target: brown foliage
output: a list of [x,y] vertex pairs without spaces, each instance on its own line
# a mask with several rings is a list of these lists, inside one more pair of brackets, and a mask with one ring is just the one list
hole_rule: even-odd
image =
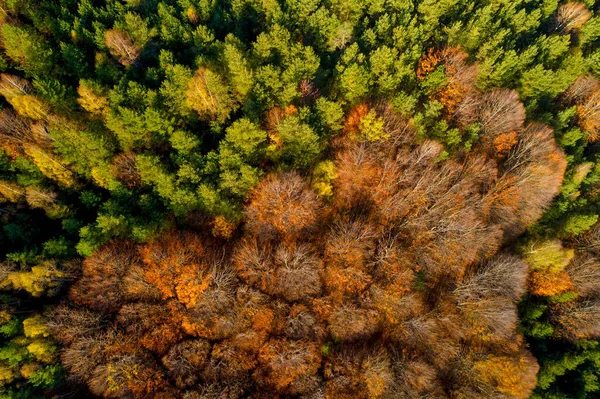
[[542,214],[560,188],[566,167],[566,158],[563,152],[555,143],[552,130],[547,126],[539,124],[530,124],[519,135],[519,141],[511,150],[504,161],[500,177],[488,194],[486,200],[489,206],[491,220],[503,227],[506,238],[512,238],[523,232],[526,227],[536,221]]
[[557,305],[552,314],[553,319],[557,322],[561,334],[572,341],[585,338],[595,338],[600,336],[600,323],[597,322],[600,317],[600,303],[596,297],[585,297],[583,298]]
[[97,251],[83,262],[83,277],[71,288],[70,297],[76,304],[86,306],[94,310],[111,312],[119,309],[123,302],[122,279],[130,266],[140,261],[134,247],[131,243],[113,241]]
[[558,8],[556,16],[556,29],[565,33],[580,29],[592,16],[591,12],[586,7],[584,3],[572,1],[567,3],[561,4]]
[[319,89],[313,81],[307,79],[303,79],[299,85],[299,89],[302,95],[305,100],[314,100],[320,96]]
[[30,82],[18,76],[4,73],[0,74],[0,94],[9,100],[15,97],[20,96],[31,94],[30,93],[34,90]]
[[324,374],[327,379],[325,398],[330,399],[338,398],[343,399],[368,399],[381,398],[386,392],[390,393],[394,377],[391,367],[391,361],[388,353],[383,348],[365,349],[358,347],[344,347],[328,360],[325,366]]
[[246,216],[248,220],[246,226],[250,233],[261,237],[270,238],[277,236],[283,239],[296,237],[308,230],[314,225],[320,205],[317,197],[306,181],[294,172],[287,172],[279,176],[271,175],[264,179],[252,194],[250,203],[246,208]]
[[590,75],[582,75],[564,92],[563,98],[566,104],[570,106],[576,106],[576,117],[577,123],[587,134],[586,140],[594,142],[600,139],[600,83],[598,79]]
[[584,296],[600,294],[600,260],[595,256],[586,252],[581,252],[576,255],[566,268],[566,271],[576,291],[582,296]]
[[206,365],[210,357],[211,344],[205,340],[200,340],[196,339],[183,341],[171,347],[168,353],[162,359],[162,363],[167,369],[171,377],[177,386],[181,388],[194,386],[198,382],[201,372]]
[[112,174],[129,188],[138,187],[141,183],[141,176],[137,168],[135,154],[131,153],[121,153],[112,159]]
[[314,379],[321,362],[321,357],[316,343],[305,341],[281,340],[273,339],[265,344],[260,350],[258,356],[258,360],[262,367],[256,371],[254,377],[260,385],[271,387],[275,392],[296,394],[305,393],[309,390],[314,389],[311,383],[311,379]]
[[586,140],[593,142],[600,140],[600,89],[587,98],[585,102],[577,106],[577,116],[579,124],[583,130],[588,133]]
[[[518,330],[516,305],[527,287],[527,267],[520,257],[497,253],[504,239],[514,237],[539,217],[560,186],[566,162],[548,127],[535,124],[522,129],[518,98],[509,92],[489,92],[486,102],[504,118],[511,108],[518,115],[503,125],[490,118],[485,136],[475,151],[440,161],[443,145],[429,139],[418,142],[412,125],[383,103],[370,107],[383,121],[384,134],[378,141],[358,141],[346,136],[338,138],[331,152],[337,168],[332,199],[325,203],[313,193],[306,179],[293,172],[271,173],[255,188],[245,208],[245,224],[226,244],[206,234],[170,231],[146,246],[111,242],[85,261],[82,278],[71,289],[72,302],[100,313],[73,312],[73,335],[58,334],[66,348],[63,354],[64,365],[101,397],[114,397],[261,398],[524,397],[534,388],[537,365],[526,351]],[[593,320],[598,311],[588,279],[593,279],[596,264],[580,257],[568,270],[574,286],[585,298],[573,305],[558,304],[552,313],[567,336],[597,333]],[[457,82],[470,81],[470,72],[460,70],[465,57],[450,52],[437,56],[454,68]],[[530,282],[540,294],[548,292],[541,279],[532,275]],[[59,330],[69,319],[64,309],[54,323]],[[346,126],[352,129],[361,112],[358,106]]]
[[466,62],[467,54],[459,47],[453,47],[434,51],[431,48],[428,53],[421,58],[417,67],[417,76],[419,80],[424,80],[428,74],[434,71],[439,65],[443,65],[446,76],[446,83],[432,93],[430,93],[430,97],[440,102],[444,107],[444,118],[451,119],[458,109],[460,105],[475,89],[475,80],[477,73],[477,66]]

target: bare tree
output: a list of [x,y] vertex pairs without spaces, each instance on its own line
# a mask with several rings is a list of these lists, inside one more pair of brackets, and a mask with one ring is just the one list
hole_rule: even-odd
[[0,74],[0,94],[1,94],[8,99],[12,99],[13,97],[31,94],[33,88],[29,81],[18,76],[4,73]]
[[105,32],[105,43],[112,55],[124,66],[129,66],[133,64],[141,53],[141,48],[135,44],[132,37],[127,32],[116,29],[110,29]]
[[567,105],[571,105],[582,104],[587,99],[600,90],[600,83],[597,78],[591,75],[583,75],[578,77],[575,81],[563,94],[563,98]]
[[583,252],[576,255],[566,268],[566,270],[575,288],[580,295],[585,297],[586,296],[600,294],[600,260],[596,257],[590,254]]
[[286,172],[280,174],[267,176],[259,185],[252,194],[251,201],[246,208],[247,223],[246,227],[250,233],[261,237],[270,238],[278,235],[284,238],[301,236],[303,232],[313,227],[321,205],[317,196],[310,188],[306,181],[294,172]]
[[584,3],[570,1],[559,6],[556,15],[556,24],[555,29],[564,33],[567,33],[579,29],[591,18],[592,14],[586,7]]
[[521,258],[514,255],[505,254],[501,254],[491,259],[483,262],[477,269],[474,275],[465,278],[455,291],[460,300],[496,297],[494,296],[510,298],[516,304],[526,292],[527,275],[528,271],[527,265]]
[[134,153],[121,153],[113,158],[112,165],[112,173],[116,178],[122,182],[128,187],[135,187],[141,185],[141,176],[136,164],[136,158]]
[[95,310],[110,312],[118,310],[123,302],[122,279],[130,267],[140,261],[131,243],[113,241],[99,249],[83,262],[83,277],[70,289],[70,298],[77,304],[87,306]]
[[597,298],[589,297],[585,297],[577,300],[564,303],[557,306],[550,316],[559,324],[559,331],[567,338],[573,341],[585,338],[597,338],[600,334],[600,302]]
[[525,109],[519,98],[518,94],[515,90],[501,89],[496,89],[491,91],[482,93],[479,101],[477,112],[477,119],[481,126],[483,132],[482,141],[492,140],[502,133],[521,130],[525,120]]
[[166,367],[175,383],[179,388],[191,387],[195,385],[198,381],[201,371],[208,363],[211,347],[208,341],[199,339],[183,341],[171,347],[169,351],[162,359],[162,364]]
[[500,177],[487,194],[485,200],[489,207],[491,222],[500,224],[504,231],[506,239],[512,238],[521,233],[529,225],[535,222],[549,205],[554,197],[559,191],[566,167],[566,158],[563,152],[555,143],[552,130],[547,126],[539,124],[530,124],[519,136],[519,141],[511,150],[507,156],[502,168]]
[[314,249],[309,244],[297,244],[292,246],[286,245],[280,245],[274,255],[274,263],[277,268],[271,278],[264,279],[264,286],[267,287],[267,292],[283,297],[289,301],[296,301],[316,296],[321,292],[321,280],[320,276],[322,268],[322,261],[317,257]]

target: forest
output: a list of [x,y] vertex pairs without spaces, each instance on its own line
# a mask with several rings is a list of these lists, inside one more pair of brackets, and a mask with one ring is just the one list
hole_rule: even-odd
[[90,398],[125,399],[580,399],[600,397],[600,0],[0,0],[0,399]]

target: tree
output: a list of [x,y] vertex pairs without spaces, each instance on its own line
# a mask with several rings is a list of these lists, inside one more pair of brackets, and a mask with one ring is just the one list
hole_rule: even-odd
[[473,275],[464,279],[455,291],[460,297],[465,298],[469,297],[476,298],[483,298],[495,296],[499,296],[506,297],[517,303],[526,292],[527,268],[527,264],[521,259],[513,255],[501,254],[481,264]]
[[49,260],[41,262],[39,265],[32,266],[30,270],[19,270],[13,265],[7,262],[2,264],[4,271],[4,278],[1,285],[5,288],[10,288],[16,290],[22,290],[27,292],[34,297],[49,296],[53,296],[58,293],[64,281],[68,279],[69,275],[66,271],[60,270],[56,261]]
[[196,305],[199,295],[206,290],[213,280],[207,264],[202,260],[204,251],[202,242],[196,236],[189,234],[182,234],[175,238],[171,237],[164,240],[159,240],[147,246],[140,251],[144,264],[145,280],[159,289],[162,295],[163,300],[175,297],[188,308]]
[[573,341],[583,338],[592,338],[600,336],[600,326],[597,322],[600,310],[600,305],[596,298],[583,298],[558,305],[554,311],[552,316],[556,322],[561,333],[565,337]]
[[499,356],[489,356],[479,361],[475,362],[474,371],[480,374],[486,382],[496,385],[498,390],[502,393],[518,398],[527,398],[529,394],[536,384],[536,375],[539,368],[533,356],[528,352],[524,352],[516,359]]
[[564,33],[568,33],[574,30],[578,30],[590,19],[591,15],[590,11],[586,8],[585,4],[579,2],[571,1],[569,2],[559,5],[556,16],[556,25],[555,29]]
[[127,67],[132,65],[140,55],[142,49],[136,45],[133,39],[129,33],[125,31],[117,29],[109,29],[104,33],[105,43],[111,54],[123,65]]
[[199,114],[200,119],[210,121],[214,120],[221,123],[225,122],[229,115],[238,108],[237,102],[224,81],[218,74],[207,68],[201,67],[196,71],[194,75],[188,83],[188,89],[186,93],[186,100],[188,105]]
[[598,280],[600,277],[600,263],[596,257],[588,253],[583,252],[576,255],[566,268],[569,277],[578,293],[582,296],[590,296],[598,293]]
[[261,349],[258,356],[258,360],[262,367],[261,372],[254,375],[254,378],[258,380],[259,384],[273,387],[275,392],[289,392],[295,394],[306,393],[306,385],[311,388],[307,380],[316,377],[321,358],[319,351],[314,343],[306,343],[302,341],[276,340],[271,340],[264,345]]
[[43,36],[27,25],[16,25],[5,23],[0,30],[3,38],[3,42],[6,50],[6,54],[11,60],[17,64],[19,69],[23,70],[27,76],[42,76],[47,75],[51,72],[56,60],[55,53]]
[[496,89],[482,94],[473,100],[467,99],[462,103],[459,104],[457,112],[455,116],[463,126],[476,122],[481,125],[482,133],[482,140],[489,146],[501,133],[516,132],[520,131],[523,126],[525,119],[525,109],[519,99],[518,93],[513,90],[502,90]]
[[122,280],[129,267],[136,262],[140,261],[131,243],[126,243],[112,242],[98,250],[90,257],[85,260],[83,264],[84,277],[71,287],[70,295],[75,303],[86,306],[92,309],[102,311],[115,311],[123,304]]
[[297,237],[310,230],[315,224],[320,206],[319,200],[306,183],[299,175],[293,172],[288,172],[277,175],[270,175],[256,188],[252,195],[251,201],[246,210],[247,223],[246,227],[250,233],[262,237],[270,238],[277,234],[282,238],[291,237]]
[[288,116],[281,121],[277,127],[277,131],[281,140],[282,149],[281,150],[281,160],[292,167],[298,169],[304,169],[313,165],[320,153],[322,148],[319,136],[307,125],[303,123],[295,116]]
[[559,190],[566,167],[566,161],[564,153],[556,146],[551,129],[543,125],[529,124],[519,137],[519,141],[512,149],[507,156],[501,171],[501,176],[488,196],[491,201],[490,216],[492,220],[502,225],[506,237],[514,237],[523,231],[524,227],[536,221],[543,213]]
[[81,80],[76,92],[80,95],[77,102],[87,111],[96,116],[102,117],[108,113],[109,109],[108,99],[100,86],[93,81],[85,80]]

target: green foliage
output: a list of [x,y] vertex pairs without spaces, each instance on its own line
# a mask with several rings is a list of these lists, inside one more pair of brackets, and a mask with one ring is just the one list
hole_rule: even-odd
[[582,233],[588,230],[596,223],[598,219],[598,215],[581,215],[573,214],[568,217],[565,222],[563,229],[565,235],[577,235]]
[[230,126],[227,130],[224,138],[219,147],[218,159],[218,163],[220,171],[219,186],[227,195],[242,197],[246,195],[251,188],[257,183],[262,173],[257,167],[259,163],[263,160],[266,154],[267,144],[267,133],[259,128],[258,126],[247,119],[240,119]]
[[24,319],[13,316],[3,310],[0,314],[1,321],[0,330],[2,336],[0,340],[0,396],[10,398],[42,398],[44,391],[59,387],[64,381],[64,372],[58,361],[56,345],[49,339],[49,333],[44,320],[39,314],[28,317]]
[[305,169],[312,165],[317,159],[321,151],[322,146],[318,135],[312,130],[310,126],[304,123],[296,116],[288,116],[278,125],[277,130],[282,142],[282,148],[275,156],[287,165],[299,169]]
[[[62,294],[63,281],[72,277],[62,265],[78,255],[88,256],[112,238],[150,241],[172,226],[210,231],[217,215],[239,223],[242,207],[252,189],[271,171],[295,169],[310,177],[314,192],[328,201],[334,200],[333,183],[337,177],[336,164],[328,159],[340,136],[348,134],[372,144],[387,137],[384,117],[374,112],[381,103],[390,104],[417,132],[419,140],[434,139],[445,146],[436,159],[468,157],[474,142],[488,140],[478,117],[456,113],[436,93],[462,77],[453,77],[453,64],[436,64],[423,79],[417,78],[417,68],[430,51],[460,46],[469,63],[477,63],[477,89],[515,88],[527,110],[528,122],[542,122],[552,126],[556,140],[567,155],[568,165],[561,191],[544,215],[517,244],[531,271],[551,273],[563,271],[574,255],[567,241],[575,239],[596,225],[600,211],[600,160],[594,135],[582,125],[578,105],[563,94],[580,75],[600,76],[600,19],[597,1],[582,1],[591,17],[580,28],[567,32],[555,27],[558,9],[568,2],[555,0],[478,1],[454,0],[413,2],[342,0],[231,1],[193,0],[162,1],[8,0],[0,7],[2,45],[0,92],[19,93],[0,104],[1,110],[16,111],[19,122],[0,115],[0,183],[17,193],[0,196],[0,264],[7,265],[0,287],[29,300],[25,310],[40,309],[45,297]],[[569,291],[547,298],[529,297],[521,307],[521,325],[542,367],[536,397],[591,397],[599,392],[596,340],[570,344],[563,343],[548,309],[576,300],[577,293]],[[2,338],[0,381],[8,381],[0,391],[0,397],[41,398],[63,377],[55,359],[50,336],[28,337],[22,327],[33,322],[13,317],[0,326]],[[354,130],[346,129],[345,118],[360,103],[372,110],[361,116]],[[426,289],[425,277],[420,271],[415,285]],[[325,355],[333,350],[328,342],[322,347]],[[270,121],[274,107],[283,112]],[[458,97],[471,93],[461,86]],[[19,371],[27,363],[27,379]]]
[[55,53],[44,38],[32,28],[25,26],[20,26],[9,24],[4,24],[0,30],[4,40],[3,41],[6,50],[6,55],[16,64],[18,68],[24,71],[27,76],[43,76],[49,74],[54,66],[55,58]]

